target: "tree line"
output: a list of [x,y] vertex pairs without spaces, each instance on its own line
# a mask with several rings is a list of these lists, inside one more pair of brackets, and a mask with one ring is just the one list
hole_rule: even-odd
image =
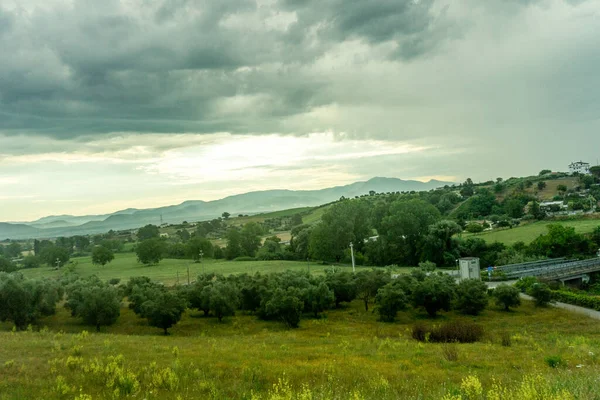
[[[289,271],[279,273],[247,275],[233,275],[203,274],[190,286],[169,288],[146,277],[131,278],[126,284],[118,286],[103,281],[94,276],[83,278],[71,272],[64,274],[60,281],[44,281],[25,279],[19,274],[0,273],[0,296],[3,306],[0,310],[0,320],[13,322],[19,330],[38,322],[41,317],[54,314],[58,303],[65,297],[65,307],[70,310],[72,316],[99,330],[103,327],[112,325],[118,320],[123,299],[127,297],[128,305],[139,317],[147,320],[149,325],[159,328],[166,334],[171,327],[178,323],[186,309],[195,310],[220,321],[239,312],[250,313],[263,320],[279,321],[291,328],[298,327],[302,318],[318,318],[327,310],[342,307],[344,303],[360,300],[367,313],[373,303],[381,321],[390,322],[395,320],[397,313],[410,307],[425,311],[431,318],[441,311],[455,309],[466,314],[477,315],[488,306],[489,297],[486,285],[479,280],[466,280],[457,284],[450,275],[428,271],[426,265],[393,279],[389,271],[375,269],[354,274],[332,270],[321,276]],[[497,304],[506,310],[519,304],[518,288],[502,286],[495,297]]]

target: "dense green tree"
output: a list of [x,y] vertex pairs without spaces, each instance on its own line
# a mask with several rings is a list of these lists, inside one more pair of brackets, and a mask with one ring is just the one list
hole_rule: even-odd
[[363,301],[365,307],[365,311],[368,311],[368,304],[377,294],[378,290],[390,282],[390,275],[385,270],[375,269],[371,271],[360,271],[355,276],[355,282],[357,293],[357,297]]
[[208,294],[208,300],[210,309],[220,323],[224,317],[235,315],[235,311],[239,306],[239,294],[234,284],[227,282],[216,281],[207,286]]
[[165,244],[162,239],[154,238],[145,240],[137,244],[136,249],[136,253],[138,261],[146,265],[158,264],[162,259],[164,254],[165,248]]
[[292,216],[290,219],[290,225],[293,227],[298,226],[303,224],[302,214],[298,213],[293,215]]
[[168,336],[168,329],[175,325],[180,321],[181,317],[187,306],[187,303],[184,297],[177,293],[171,293],[167,291],[161,291],[158,295],[147,301],[142,305],[143,315],[147,318],[150,325],[164,330],[164,334]]
[[488,303],[487,285],[479,279],[467,279],[461,281],[456,287],[456,308],[466,314],[473,315],[477,315],[487,307]]
[[314,228],[311,234],[309,245],[309,252],[312,258],[322,260],[340,262],[344,256],[345,250],[349,248],[350,243],[353,243],[357,252],[362,252],[364,245],[364,240],[369,236],[371,232],[368,219],[369,215],[367,204],[363,201],[350,200],[346,200],[333,205],[323,214],[321,223]]
[[263,234],[263,230],[260,225],[254,222],[251,222],[244,225],[241,230],[240,235],[240,245],[242,249],[243,255],[247,256],[254,257],[261,244],[261,235]]
[[26,268],[27,269],[32,268],[36,268],[40,267],[42,263],[41,258],[35,255],[28,255],[23,258],[22,263],[22,268]]
[[138,230],[137,235],[138,241],[143,241],[155,238],[159,238],[160,234],[159,227],[151,224],[148,224]]
[[107,264],[114,260],[114,254],[111,249],[107,248],[103,246],[95,246],[92,251],[92,264],[99,265],[103,266]]
[[595,182],[594,177],[590,175],[583,175],[580,177],[580,181],[584,188],[586,189],[590,189],[590,188]]
[[22,247],[18,242],[13,241],[7,246],[6,247],[4,252],[7,257],[12,258],[19,258],[21,257]]
[[320,313],[329,308],[335,302],[334,293],[328,286],[325,282],[321,282],[317,285],[310,286],[306,293],[305,310],[313,313],[316,319]]
[[535,299],[535,305],[541,307],[547,306],[552,300],[552,292],[550,288],[546,284],[542,283],[535,283],[528,289],[527,293]]
[[450,311],[455,294],[455,289],[456,285],[453,278],[449,275],[439,273],[427,276],[424,280],[416,283],[412,292],[412,302],[415,307],[423,307],[431,317],[435,317],[438,311],[443,310]]
[[37,318],[38,314],[36,309],[32,291],[26,287],[23,280],[15,277],[0,273],[0,305],[0,322],[10,321],[14,323],[17,329],[22,330],[26,328],[29,323],[33,323]]
[[266,313],[271,317],[282,321],[289,327],[294,328],[298,328],[304,305],[300,291],[296,288],[292,287],[285,289],[279,287],[275,289],[272,295],[266,303],[265,308]]
[[83,252],[88,250],[90,245],[90,241],[88,237],[79,235],[73,237],[73,243],[76,248],[78,252]]
[[457,252],[454,238],[453,237],[461,232],[462,228],[455,221],[443,220],[435,223],[429,226],[429,231],[423,242],[421,259],[428,260],[438,265],[454,265],[454,261],[457,257]]
[[326,275],[325,281],[328,287],[334,291],[334,300],[336,308],[343,302],[350,302],[356,298],[357,294],[357,290],[353,275],[347,272],[337,272],[333,273],[330,273]]
[[548,233],[537,238],[529,245],[527,252],[532,255],[542,256],[550,258],[566,257],[581,254],[593,254],[594,248],[590,241],[580,234],[576,233],[574,227],[569,227],[559,224],[551,224],[547,226]]
[[17,266],[12,261],[5,257],[1,256],[0,257],[0,272],[6,272],[8,273],[13,272],[17,270]]
[[187,256],[192,258],[196,262],[200,262],[200,253],[202,253],[202,257],[212,258],[214,255],[214,251],[212,243],[208,239],[201,237],[195,236],[188,241],[186,245],[186,252]]
[[516,307],[521,304],[520,297],[520,292],[516,287],[505,284],[501,284],[495,288],[493,292],[493,296],[495,300],[496,305],[503,307],[505,311],[509,311],[510,307]]
[[242,239],[240,232],[238,229],[231,227],[227,232],[226,241],[227,239],[227,244],[225,250],[225,254],[227,259],[233,259],[239,257],[243,255],[243,250],[241,245]]
[[520,200],[519,200],[515,198],[510,198],[505,202],[504,207],[505,210],[508,215],[512,218],[521,218],[523,215],[523,205]]
[[75,314],[83,319],[84,323],[90,325],[95,326],[97,331],[100,331],[101,326],[110,326],[116,322],[120,314],[121,298],[118,289],[108,285],[100,286],[93,285],[91,286],[83,287],[81,293],[81,301],[76,305]]
[[474,233],[479,233],[483,231],[484,230],[483,226],[479,223],[475,222],[472,222],[467,225],[465,229],[467,232]]
[[598,166],[592,166],[590,169],[590,173],[596,177],[600,177],[600,165]]
[[46,246],[41,250],[40,257],[42,261],[46,264],[51,267],[63,266],[69,261],[70,257],[70,252],[63,247],[51,245],[50,246]]
[[540,208],[540,206],[538,202],[534,200],[531,204],[529,208],[529,214],[535,218],[540,220],[544,218],[545,214]]
[[226,220],[228,220],[231,215],[229,212],[223,212],[222,214],[222,218]]
[[403,310],[407,304],[407,298],[404,292],[399,285],[395,285],[390,283],[379,289],[375,298],[375,301],[377,305],[377,311],[379,314],[381,320],[387,322],[393,322],[395,319],[398,311]]
[[537,184],[537,189],[540,191],[544,190],[547,186],[546,182],[542,181],[539,181]]
[[428,232],[430,226],[440,219],[440,213],[434,206],[422,200],[415,199],[407,201],[395,201],[390,206],[389,214],[383,218],[380,227],[377,227],[379,234],[389,247],[389,251],[397,255],[395,259],[389,260],[398,264],[416,265],[420,258],[419,252],[423,239]]
[[280,260],[284,259],[284,254],[280,244],[280,239],[277,237],[266,238],[262,246],[257,253],[256,258],[260,260]]
[[553,171],[546,169],[544,169],[539,172],[539,176],[543,176],[544,175],[549,174]]

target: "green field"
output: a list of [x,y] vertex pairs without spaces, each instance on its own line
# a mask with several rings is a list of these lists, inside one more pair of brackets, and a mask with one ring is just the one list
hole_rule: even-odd
[[[410,311],[400,313],[397,323],[378,323],[376,313],[365,312],[358,300],[345,309],[328,311],[325,318],[303,320],[299,329],[287,330],[278,322],[266,322],[249,315],[236,315],[219,324],[214,318],[202,318],[194,312],[187,313],[169,336],[163,336],[124,307],[116,325],[103,329],[103,333],[77,334],[87,328],[61,308],[57,315],[41,320],[50,329],[39,332],[10,332],[9,324],[0,324],[0,399],[253,399],[285,400],[300,399],[488,399],[597,399],[600,392],[599,374],[600,334],[597,321],[554,308],[536,309],[529,301],[513,312],[507,313],[491,308],[478,317],[465,317],[449,312],[437,318],[436,323],[446,320],[473,320],[485,327],[485,339],[478,343],[449,345],[417,342],[411,338],[412,323],[424,319],[424,315]],[[557,369],[548,366],[547,357],[556,357],[562,362]],[[511,338],[509,347],[500,345],[503,333]]]
[[[195,263],[191,260],[183,259],[164,259],[158,265],[146,266],[138,262],[135,253],[117,253],[114,261],[103,267],[92,264],[91,257],[78,257],[71,260],[75,266],[75,271],[82,276],[96,275],[103,280],[118,278],[125,281],[134,276],[146,276],[154,280],[162,282],[168,285],[172,285],[178,282],[182,284],[187,282],[187,271],[189,266],[190,279],[194,280],[202,272],[210,273],[214,272],[226,275],[244,273],[253,274],[257,272],[265,273],[276,272],[282,272],[286,270],[308,270],[312,273],[323,274],[326,267],[320,263],[291,261],[232,261],[208,259],[204,259],[202,263]],[[27,278],[46,278],[59,277],[62,271],[47,267],[21,270]],[[351,266],[338,266],[343,269],[351,271]],[[365,267],[356,267],[360,269]]]
[[591,233],[596,227],[600,226],[600,219],[580,219],[582,220],[556,221],[543,221],[530,223],[510,229],[511,228],[497,229],[492,231],[475,234],[463,234],[463,238],[474,237],[479,237],[491,243],[497,241],[509,245],[513,244],[520,241],[529,243],[535,239],[540,235],[547,233],[547,225],[552,224],[559,224],[570,227],[574,227],[577,233]]

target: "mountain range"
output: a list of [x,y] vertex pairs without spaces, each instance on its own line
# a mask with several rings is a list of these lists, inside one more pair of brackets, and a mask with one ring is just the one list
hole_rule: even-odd
[[379,192],[413,191],[426,191],[454,183],[432,180],[427,182],[377,177],[363,182],[357,182],[347,185],[317,190],[274,190],[258,191],[235,195],[212,201],[192,200],[176,205],[147,209],[137,209],[131,208],[108,214],[77,216],[67,215],[47,216],[31,222],[15,223],[0,222],[0,239],[15,239],[46,238],[101,233],[113,230],[135,229],[147,224],[176,223],[206,220],[218,217],[227,210],[231,215],[244,214],[255,214],[299,207],[316,206],[337,200],[343,196],[348,198],[367,194],[371,191]]

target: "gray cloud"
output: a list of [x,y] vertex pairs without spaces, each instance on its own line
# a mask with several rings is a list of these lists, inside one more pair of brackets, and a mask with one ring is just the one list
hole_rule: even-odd
[[[361,0],[320,2],[308,1],[257,2],[248,0],[206,1],[175,0],[153,3],[138,1],[132,9],[116,0],[99,3],[87,0],[77,0],[73,4],[59,3],[47,9],[33,7],[0,11],[0,53],[12,55],[0,67],[0,130],[5,133],[39,134],[67,138],[85,134],[121,131],[144,132],[278,132],[307,133],[309,129],[290,124],[286,119],[305,114],[321,106],[340,102],[325,91],[332,80],[330,75],[307,70],[316,62],[348,40],[358,40],[373,46],[387,42],[398,48],[389,54],[412,59],[433,49],[437,42],[430,0],[416,1],[385,0],[366,2]],[[247,106],[253,111],[222,110],[223,103],[238,98],[253,100]]]

